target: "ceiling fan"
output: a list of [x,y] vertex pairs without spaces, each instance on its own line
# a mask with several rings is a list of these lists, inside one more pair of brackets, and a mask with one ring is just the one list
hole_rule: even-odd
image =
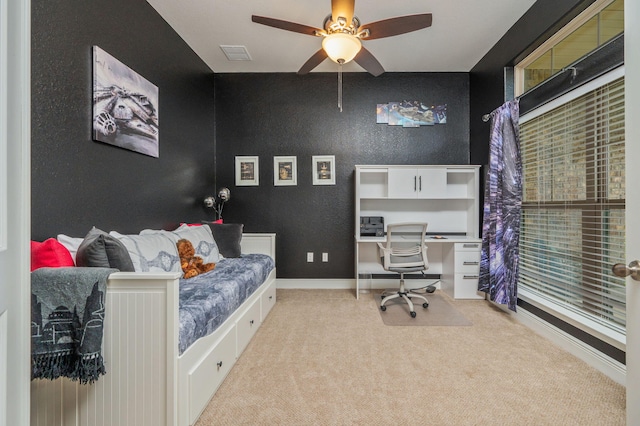
[[354,14],[355,0],[331,0],[331,14],[325,18],[322,29],[282,20],[260,16],[252,15],[252,21],[261,24],[277,28],[318,37],[323,37],[322,48],[309,58],[299,70],[297,74],[307,74],[321,63],[328,57],[340,65],[353,60],[371,74],[377,76],[384,73],[384,69],[378,61],[367,49],[362,46],[362,41],[389,37],[406,33],[429,27],[432,23],[432,15],[428,13],[396,17],[362,25]]

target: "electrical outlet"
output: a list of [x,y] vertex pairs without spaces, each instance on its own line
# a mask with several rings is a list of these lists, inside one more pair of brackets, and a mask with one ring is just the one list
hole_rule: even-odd
[[313,262],[314,260],[314,256],[313,252],[307,252],[307,262]]
[[322,262],[328,262],[328,253],[324,252],[322,254]]

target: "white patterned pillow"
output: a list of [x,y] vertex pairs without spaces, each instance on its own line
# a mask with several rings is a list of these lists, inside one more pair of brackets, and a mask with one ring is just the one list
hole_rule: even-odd
[[58,234],[57,239],[64,247],[68,249],[70,253],[75,264],[76,260],[76,256],[78,248],[85,238],[80,237],[71,237],[64,234]]
[[116,238],[124,244],[131,258],[136,272],[182,272],[176,245],[172,238],[162,233],[151,233],[143,235],[124,235],[112,230],[109,234]]
[[190,241],[194,247],[195,251],[195,255],[201,257],[204,263],[217,263],[223,258],[213,237],[211,229],[207,226],[190,226],[184,224],[172,231],[156,230],[144,230],[140,232],[140,235],[162,234],[174,239],[174,245],[180,239],[186,239]]
[[220,261],[222,257],[219,252],[219,249],[213,237],[211,229],[207,226],[189,226],[184,224],[172,232],[177,238],[176,241],[183,238],[189,240],[194,245],[196,256],[202,257],[204,263],[216,263]]

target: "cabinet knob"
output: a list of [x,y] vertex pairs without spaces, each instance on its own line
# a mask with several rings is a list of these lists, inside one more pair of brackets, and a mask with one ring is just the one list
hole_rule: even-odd
[[216,364],[219,370],[221,368],[223,364],[222,361],[220,361]]
[[254,320],[253,319],[249,321],[250,325],[253,325],[254,324]]

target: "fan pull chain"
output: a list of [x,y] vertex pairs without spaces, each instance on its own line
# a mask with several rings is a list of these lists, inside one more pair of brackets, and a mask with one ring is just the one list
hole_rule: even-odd
[[343,110],[342,105],[342,97],[343,99],[342,92],[342,84],[343,86],[342,79],[342,63],[339,63],[338,78],[338,107],[340,112],[344,111]]

